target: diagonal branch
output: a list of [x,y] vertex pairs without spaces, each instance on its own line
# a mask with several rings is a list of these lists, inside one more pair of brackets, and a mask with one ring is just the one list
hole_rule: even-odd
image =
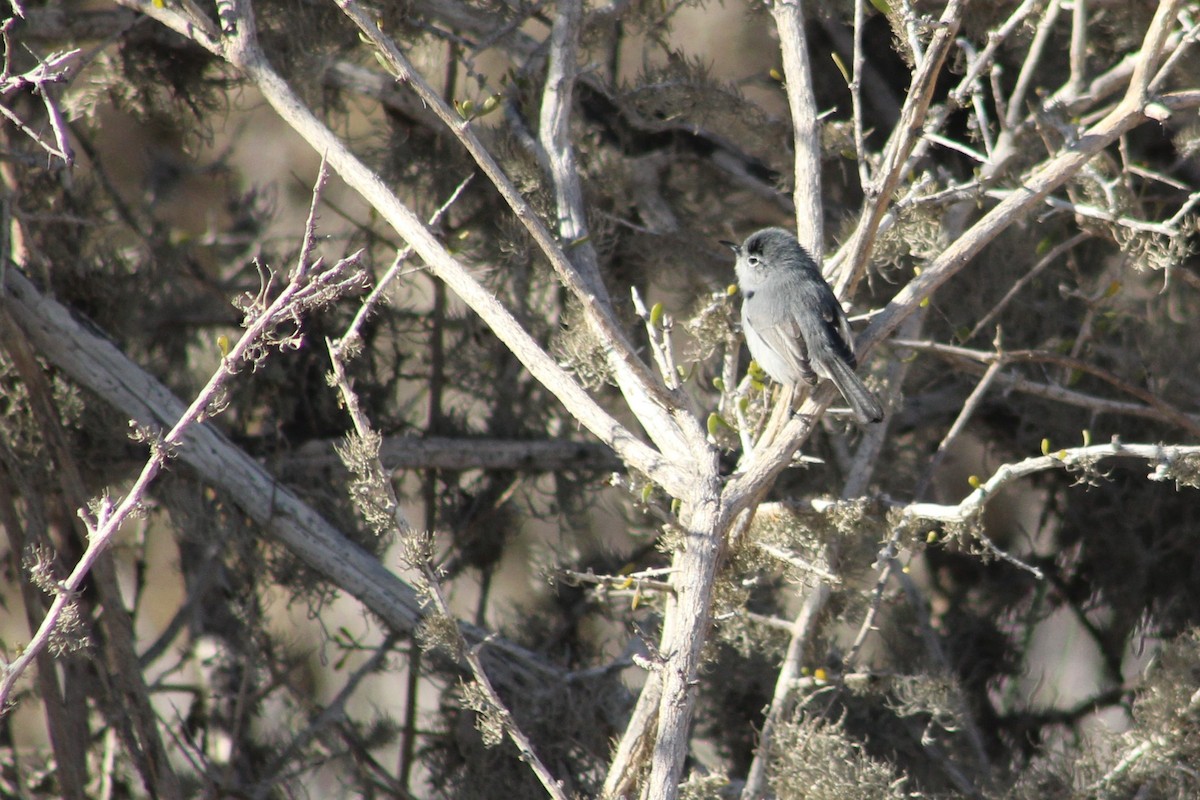
[[[643,473],[673,495],[682,495],[687,487],[686,471],[645,444],[596,403],[538,344],[489,290],[479,284],[430,232],[412,210],[399,201],[377,175],[348,150],[344,143],[310,111],[266,60],[257,43],[249,8],[242,3],[233,3],[237,13],[228,18],[235,31],[224,41],[223,55],[249,77],[280,116],[318,152],[326,153],[330,166],[375,209],[407,241],[439,278],[482,318],[522,364],[562,402],[569,412],[632,468]],[[372,22],[362,20],[377,32]]]
[[[266,308],[253,307],[254,316],[243,335],[222,360],[221,364],[188,408],[170,418],[171,429],[159,439],[151,432],[145,437],[152,439],[150,456],[132,486],[115,506],[106,496],[91,510],[92,518],[86,517],[87,510],[79,509],[88,529],[88,546],[68,577],[63,581],[40,627],[19,657],[6,666],[0,684],[0,708],[4,707],[18,678],[47,645],[56,627],[98,559],[105,552],[126,519],[140,508],[147,490],[191,430],[196,428],[218,400],[222,387],[227,383],[243,360],[250,359],[272,343],[272,332],[279,324],[297,319],[301,312],[321,304],[360,280],[361,274],[354,270],[353,257],[328,269],[320,270],[318,265],[299,264],[278,296]],[[19,301],[9,302],[7,293],[32,289],[13,269],[5,275],[5,305],[16,317],[21,307]],[[29,337],[35,338],[31,328],[42,322],[35,318],[22,325]]]
[[898,123],[886,146],[874,184],[865,188],[867,195],[862,213],[851,239],[832,261],[832,272],[837,276],[834,286],[839,296],[845,296],[852,291],[865,266],[881,221],[903,176],[909,154],[920,140],[925,120],[941,68],[952,47],[968,0],[950,0],[944,10],[918,70],[914,73]]
[[[286,487],[279,484],[261,465],[209,424],[189,428],[175,459],[189,466],[285,547],[336,586],[357,599],[395,631],[412,633],[426,616],[419,594],[320,516]],[[39,293],[19,271],[10,267],[4,274],[3,309],[19,324],[41,357],[142,427],[169,425],[184,414],[184,404],[156,379],[128,359],[111,342],[76,318],[67,308]],[[505,640],[492,640],[492,649],[502,650],[525,679],[545,680],[558,673],[537,656]],[[469,641],[482,642],[487,633],[469,625],[461,624]]]
[[[549,795],[557,800],[568,800],[562,785],[537,755],[532,742],[516,723],[485,670],[480,654],[487,641],[472,645],[466,639],[462,630],[455,626],[453,630],[457,640],[457,648],[489,705],[489,711],[499,717],[504,732],[518,748],[521,760],[528,764]],[[336,343],[326,340],[335,382],[359,438],[365,441],[378,439],[359,403],[346,372],[345,336]],[[447,620],[454,619],[438,574],[430,559],[424,555],[410,559],[413,565],[420,571],[426,596],[431,602],[439,616]],[[386,497],[389,513],[402,537],[412,540],[422,535],[407,528],[400,511],[401,505],[390,480],[383,479],[378,482]],[[370,459],[369,468],[374,475],[383,477],[384,471],[377,450]],[[410,551],[419,553],[423,548],[414,544]]]
[[897,345],[959,359],[964,359],[990,365],[988,370],[1011,363],[1048,363],[1091,375],[1121,391],[1138,399],[1149,409],[1156,411],[1158,417],[1185,430],[1193,436],[1200,438],[1200,424],[1190,416],[1160,398],[1152,392],[1132,384],[1107,370],[1081,359],[1055,353],[1033,350],[1019,350],[990,352],[937,343],[907,340],[894,340]]
[[[953,276],[966,267],[977,254],[1000,233],[1025,216],[1052,191],[1075,175],[1089,160],[1123,135],[1149,119],[1140,105],[1123,101],[1058,154],[1019,180],[1019,188],[995,206],[937,256],[918,276],[908,283],[872,321],[871,325],[857,339],[860,353],[873,347],[895,329],[901,319],[916,310],[922,301]],[[1169,93],[1156,101],[1173,112],[1200,105],[1200,91]]]
[[[563,0],[558,3],[550,39],[548,64],[539,122],[539,143],[555,194],[560,237],[570,249],[571,261],[588,282],[589,288],[605,301],[596,311],[611,314],[611,306],[604,289],[595,249],[589,238],[582,185],[570,136],[570,121],[577,70],[578,40],[582,18],[582,0]],[[669,387],[644,368],[643,361],[624,356],[625,345],[622,341],[610,360],[616,379],[632,408],[664,452],[679,452],[684,445],[693,454],[701,455],[709,448],[703,433],[682,392],[671,392],[664,409],[648,402],[643,390],[648,384],[669,392]],[[609,342],[617,329],[605,330],[610,320],[598,320],[604,324],[598,330]],[[664,376],[665,381],[676,381],[675,376]],[[660,420],[666,423],[665,430],[657,425]]]
[[[578,264],[572,262],[527,200],[519,192],[475,134],[468,120],[462,119],[422,77],[394,42],[382,33],[356,0],[336,0],[339,6],[371,42],[398,79],[408,84],[459,140],[494,185],[543,252],[561,281],[581,303],[588,325],[604,344],[622,393],[652,439],[666,453],[692,452],[694,457],[702,454],[695,449],[704,439],[698,421],[678,412],[673,396],[635,352],[615,316],[594,260],[583,257]],[[236,44],[226,53],[232,63],[248,71],[270,69],[253,39],[251,15],[246,5]],[[565,37],[571,32],[565,23],[557,27],[562,46],[557,48],[556,73],[550,76],[555,89],[548,110],[553,130],[566,124],[567,114],[560,101],[571,98],[562,83],[568,73],[562,54],[569,41]],[[573,208],[569,230],[575,230],[583,212]],[[428,261],[417,242],[400,231]],[[562,195],[572,200],[569,188]],[[435,271],[440,267],[430,262]]]

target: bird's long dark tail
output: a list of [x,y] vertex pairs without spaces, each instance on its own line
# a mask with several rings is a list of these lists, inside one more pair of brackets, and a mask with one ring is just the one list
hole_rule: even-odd
[[883,419],[884,413],[880,403],[859,378],[851,367],[841,359],[836,357],[829,359],[828,365],[830,377],[861,423],[877,423]]

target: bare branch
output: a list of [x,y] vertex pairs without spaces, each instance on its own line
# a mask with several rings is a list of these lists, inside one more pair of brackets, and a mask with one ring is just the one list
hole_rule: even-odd
[[[456,624],[453,630],[458,639],[458,648],[467,664],[474,679],[485,695],[492,709],[502,720],[504,731],[519,749],[521,760],[528,763],[549,795],[557,800],[568,800],[563,787],[537,755],[529,738],[516,723],[487,674],[480,657],[480,649],[487,644],[487,640],[471,645]],[[373,432],[346,375],[344,357],[341,347],[327,341],[331,362],[337,386],[360,439],[367,440],[373,436]],[[427,596],[431,599],[438,615],[448,620],[454,619],[436,570],[429,559],[421,557],[414,563],[421,571]],[[383,479],[377,483],[386,494],[389,514],[401,536],[408,540],[419,535],[409,527],[400,510],[401,506],[390,481]],[[385,472],[377,454],[371,461],[369,468],[380,479]]]
[[909,519],[960,522],[976,518],[998,491],[1010,483],[1036,473],[1056,469],[1065,469],[1069,471],[1094,469],[1098,462],[1108,459],[1133,459],[1147,462],[1153,469],[1147,476],[1148,480],[1185,482],[1194,486],[1196,471],[1196,458],[1200,456],[1200,446],[1170,446],[1139,444],[1123,444],[1116,437],[1108,444],[1065,449],[999,467],[990,478],[984,481],[958,504],[948,505],[920,502],[901,506],[899,510]]
[[[460,438],[428,436],[424,437],[386,437],[380,444],[380,459],[387,470],[394,472],[418,469],[440,469],[456,471],[477,470],[499,470],[560,472],[574,469],[601,472],[620,469],[621,463],[608,448],[594,442],[565,439],[509,440],[464,437]],[[335,452],[333,442],[316,440],[303,445],[284,463],[287,471],[321,470],[340,467],[342,462]]]
[[864,269],[881,220],[899,184],[908,156],[919,139],[938,75],[954,41],[967,0],[952,0],[947,3],[930,43],[913,76],[901,114],[901,118],[887,144],[873,185],[868,188],[863,210],[853,236],[832,260],[828,272],[836,276],[833,287],[840,297],[847,296],[853,289]]
[[556,12],[549,44],[549,58],[540,114],[539,137],[542,152],[548,164],[558,212],[558,226],[561,239],[572,252],[574,263],[591,291],[606,297],[593,246],[588,239],[589,233],[584,212],[582,188],[577,169],[574,148],[570,140],[570,122],[575,79],[579,29],[582,19],[582,0],[562,0],[556,6]]
[[[206,385],[165,435],[151,443],[151,454],[135,482],[115,506],[106,496],[89,515],[81,509],[89,535],[88,547],[62,585],[39,629],[19,657],[7,665],[0,683],[0,708],[5,707],[16,681],[47,644],[61,616],[97,560],[107,548],[124,521],[141,507],[147,489],[176,449],[184,444],[186,435],[209,411],[224,384],[235,374],[236,365],[263,347],[277,324],[296,318],[307,305],[327,299],[358,282],[359,276],[352,272],[353,263],[348,260],[320,273],[311,274],[310,265],[300,264],[281,293],[255,317],[237,343],[232,347]],[[10,270],[6,278],[20,282],[22,278],[11,278],[16,273]],[[13,285],[6,280],[6,287],[13,292]]]
[[[548,259],[562,281],[581,303],[589,324],[608,349],[610,362],[627,401],[664,454],[690,450],[695,457],[706,445],[697,420],[676,412],[669,392],[638,357],[613,316],[610,301],[597,272],[589,274],[587,258],[582,272],[572,263],[527,201],[523,198],[473,132],[468,121],[461,119],[420,75],[392,40],[385,36],[355,0],[338,0],[340,7],[368,37],[401,80],[407,82],[452,131],[499,191]],[[423,237],[405,232],[416,220],[388,219],[437,273],[495,329],[495,325],[460,288],[461,280],[452,280],[440,271],[448,268],[424,251]],[[255,43],[248,39],[245,46],[229,54],[230,60],[248,72],[270,70]],[[308,137],[303,128],[321,124],[313,117],[297,130]],[[368,200],[387,216],[389,211],[368,195]],[[645,473],[647,460],[643,455],[637,468]],[[307,112],[300,103],[292,102],[299,111]],[[545,382],[539,371],[531,369],[535,376]],[[272,72],[281,89],[284,83]],[[514,353],[524,361],[524,356],[514,348]],[[561,385],[562,375],[552,382]],[[547,384],[557,395],[561,391]],[[499,329],[496,334],[505,340]]]
[[[175,457],[232,500],[244,513],[325,578],[361,602],[395,631],[412,633],[426,616],[417,592],[385,568],[379,561],[342,535],[287,488],[274,480],[259,464],[209,425],[195,425],[185,432]],[[26,333],[40,356],[140,425],[148,428],[168,424],[183,417],[186,408],[159,382],[127,359],[111,342],[84,325],[67,309],[38,293],[20,272],[10,268],[4,275],[4,306]],[[558,673],[539,658],[512,643],[492,642],[510,657],[517,671],[543,680]],[[486,634],[471,626],[462,625],[469,642],[481,642]]]
[[1025,58],[1012,93],[1007,101],[1007,114],[1003,128],[1008,130],[1015,129],[1026,112],[1025,101],[1035,72],[1061,9],[1061,0],[1051,0],[1039,23],[1028,53]]
[[791,626],[789,645],[784,657],[784,662],[779,671],[771,702],[759,736],[759,744],[741,794],[742,800],[752,800],[765,796],[767,771],[775,726],[781,723],[792,698],[794,678],[800,675],[807,646],[815,633],[820,616],[832,594],[831,586],[822,582],[808,592],[801,609]]
[[[396,231],[408,241],[431,269],[490,326],[520,362],[566,406],[573,415],[631,466],[676,495],[681,495],[687,482],[679,468],[648,447],[606,412],[535,342],[491,292],[482,287],[366,165],[356,158],[292,91],[266,61],[254,38],[253,21],[247,8],[237,19],[237,34],[227,40],[224,55],[256,83],[269,103],[316,151],[327,153],[331,167],[370,203]],[[548,234],[520,197],[518,214],[532,229],[540,229],[545,242],[554,249]],[[357,15],[355,21],[381,39],[377,27],[351,4]],[[408,69],[407,63],[393,45],[383,40],[398,69]],[[431,93],[428,102],[442,113],[450,113],[437,93]],[[558,259],[565,272],[575,274],[560,253]],[[418,86],[413,72],[401,72],[403,77]],[[460,119],[454,130],[466,131],[467,125]],[[491,160],[484,153],[476,158]],[[470,137],[476,150],[479,142]]]
[[[74,164],[74,153],[71,147],[66,125],[54,94],[53,85],[67,81],[71,60],[80,53],[79,48],[55,54],[38,61],[37,65],[19,75],[8,75],[6,70],[4,75],[0,77],[0,95],[7,103],[0,103],[0,114],[7,118],[49,155],[61,159],[68,168]],[[8,107],[9,98],[18,91],[29,91],[39,96],[45,108],[55,140],[53,144],[44,139]]]
[[793,143],[795,147],[793,196],[796,210],[797,237],[819,265],[823,262],[824,245],[823,230],[823,212],[820,183],[821,167],[821,137],[804,26],[802,0],[775,0],[770,7],[780,39],[787,93],[793,125]]
[[1026,273],[1017,279],[997,304],[986,314],[979,321],[964,339],[968,341],[978,335],[984,328],[989,326],[1008,305],[1016,295],[1062,255],[1093,236],[1084,230],[1052,248]]
[[[894,328],[900,318],[915,310],[926,296],[967,265],[984,246],[1042,200],[1048,193],[1078,172],[1092,156],[1147,119],[1141,108],[1122,103],[1056,156],[1039,166],[1021,180],[1022,189],[1004,199],[950,245],[916,278],[904,287],[856,340],[861,352],[867,350]],[[1161,97],[1160,102],[1178,108],[1200,102],[1200,93],[1180,93]]]
[[[362,304],[353,321],[339,341],[338,347],[341,348],[358,337],[362,325],[384,295],[390,284],[400,273],[400,268],[412,256],[413,250],[410,246],[402,249],[396,256],[391,266],[377,282],[371,292]],[[429,219],[428,224],[430,228],[435,228],[442,216],[458,198],[469,183],[472,176],[467,176],[455,189],[448,198]]]
[[1131,384],[1110,372],[1080,359],[1053,353],[1028,350],[1001,351],[993,353],[948,345],[906,340],[895,340],[895,344],[916,350],[933,352],[946,356],[990,364],[1001,364],[1031,362],[1057,364],[1071,370],[1077,370],[1094,376],[1123,392],[1137,398],[1156,412],[1158,417],[1186,430],[1194,436],[1200,437],[1200,423],[1146,390]]
[[1183,0],[1161,0],[1157,7],[1155,14],[1143,39],[1141,49],[1123,102],[1140,107],[1149,101],[1148,93],[1174,29],[1178,12]]

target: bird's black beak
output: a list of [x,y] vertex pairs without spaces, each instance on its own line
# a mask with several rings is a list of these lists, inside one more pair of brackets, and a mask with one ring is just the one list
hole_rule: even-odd
[[740,254],[741,250],[741,246],[737,243],[726,240],[719,240],[719,243],[729,248],[736,254]]

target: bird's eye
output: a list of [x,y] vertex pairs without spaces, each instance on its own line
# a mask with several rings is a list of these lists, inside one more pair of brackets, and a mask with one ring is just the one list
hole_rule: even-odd
[[759,258],[756,256],[749,256],[747,260],[750,266],[757,266],[759,263]]

